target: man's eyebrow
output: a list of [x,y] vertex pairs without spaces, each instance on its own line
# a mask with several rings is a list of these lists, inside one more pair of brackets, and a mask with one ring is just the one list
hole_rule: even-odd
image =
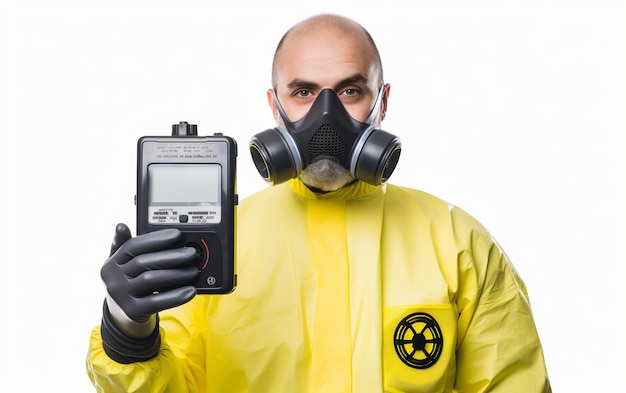
[[351,76],[342,80],[336,84],[335,89],[336,90],[337,90],[341,87],[358,84],[362,83],[367,85],[368,81],[368,80],[364,75],[360,74],[355,74]]
[[312,89],[312,90],[316,89],[320,86],[316,84],[315,83],[300,79],[295,79],[286,85],[288,89],[303,88]]

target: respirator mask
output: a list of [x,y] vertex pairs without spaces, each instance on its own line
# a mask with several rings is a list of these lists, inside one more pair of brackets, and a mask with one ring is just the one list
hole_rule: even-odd
[[379,114],[383,89],[381,88],[373,108],[365,122],[359,122],[351,117],[335,92],[331,88],[322,90],[305,116],[296,122],[290,122],[274,93],[274,99],[279,113],[285,125],[286,130],[279,126],[259,133],[253,136],[249,144],[251,155],[258,172],[271,185],[279,184],[299,176],[308,165],[322,159],[329,159],[335,161],[348,170],[353,178],[374,185],[380,185],[386,182],[397,165],[401,150],[401,143],[398,137],[387,132],[376,128],[372,124]]

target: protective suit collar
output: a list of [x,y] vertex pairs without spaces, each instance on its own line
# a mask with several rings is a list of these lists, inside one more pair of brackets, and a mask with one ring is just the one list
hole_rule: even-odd
[[348,200],[360,198],[379,192],[384,192],[385,185],[375,186],[361,181],[357,181],[336,191],[321,194],[317,194],[312,191],[298,178],[294,179],[290,179],[288,183],[291,188],[298,196],[309,199]]

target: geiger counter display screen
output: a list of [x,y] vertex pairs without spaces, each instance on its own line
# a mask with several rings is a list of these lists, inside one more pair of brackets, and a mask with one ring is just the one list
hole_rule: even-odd
[[169,224],[173,223],[186,224],[212,224],[220,221],[220,197],[221,191],[220,166],[216,164],[152,164],[148,166],[149,214],[149,222],[153,224]]

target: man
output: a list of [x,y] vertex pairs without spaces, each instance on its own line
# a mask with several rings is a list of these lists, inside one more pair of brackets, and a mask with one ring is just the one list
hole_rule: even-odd
[[[101,271],[108,291],[101,328],[93,330],[87,362],[88,373],[98,391],[169,392],[551,392],[540,345],[524,285],[502,251],[480,224],[461,210],[425,193],[384,183],[397,160],[399,145],[394,137],[375,128],[385,116],[390,88],[384,81],[377,48],[368,33],[356,22],[338,16],[321,15],[305,20],[287,32],[277,48],[273,66],[273,87],[266,95],[279,127],[253,137],[251,152],[261,174],[275,185],[244,200],[238,208],[238,287],[231,295],[198,297],[189,285],[197,273],[191,265],[193,249],[166,250],[180,234],[173,229],[130,238],[127,226],[117,227],[111,255]],[[347,151],[369,143],[356,137],[351,146],[343,146],[341,141],[354,135],[342,130],[323,131],[332,141],[320,142],[308,131],[320,132],[327,121],[355,129],[370,124],[366,131],[383,141],[373,148],[384,158],[370,158],[372,146],[362,149],[361,157],[346,160]],[[296,152],[306,136],[308,151]],[[274,146],[277,139],[289,146],[283,151]],[[291,160],[274,160],[276,154],[291,155]],[[373,165],[362,167],[362,161],[374,161]]]

